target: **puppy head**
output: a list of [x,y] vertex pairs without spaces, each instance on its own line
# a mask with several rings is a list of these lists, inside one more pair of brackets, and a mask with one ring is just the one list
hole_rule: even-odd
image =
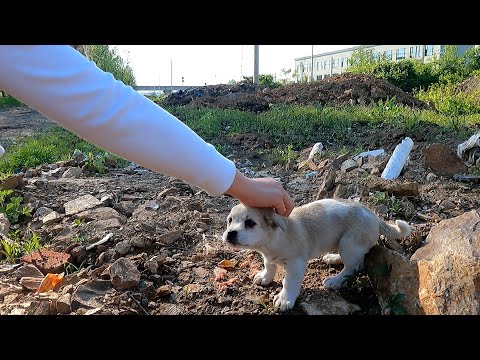
[[259,208],[247,207],[242,204],[238,204],[232,208],[227,218],[227,228],[223,234],[223,241],[232,246],[240,248],[253,249],[267,242],[276,231],[286,231],[287,219],[277,214],[270,208]]

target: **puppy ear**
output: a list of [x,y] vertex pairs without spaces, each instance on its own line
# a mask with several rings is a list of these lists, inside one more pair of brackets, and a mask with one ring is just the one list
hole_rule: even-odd
[[269,225],[274,228],[278,226],[282,231],[286,231],[287,223],[287,219],[284,217],[278,214],[272,209],[267,209],[264,215],[265,222]]

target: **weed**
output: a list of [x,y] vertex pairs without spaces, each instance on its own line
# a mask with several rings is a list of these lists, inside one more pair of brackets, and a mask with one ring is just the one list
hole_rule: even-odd
[[405,298],[405,294],[400,293],[396,293],[398,294],[393,295],[388,299],[387,303],[386,308],[389,312],[390,315],[408,315],[408,313],[403,304]]
[[30,209],[26,206],[21,205],[23,198],[19,196],[13,196],[9,198],[7,197],[14,192],[11,190],[0,190],[0,213],[5,213],[10,223],[14,224],[18,222],[21,217],[30,217],[31,213]]
[[1,239],[0,242],[4,249],[0,251],[2,254],[6,256],[6,260],[10,263],[14,263],[17,258],[21,256],[22,252],[21,245],[14,241],[9,241],[5,239]]
[[23,242],[22,251],[23,249],[23,254],[28,254],[41,248],[40,242],[37,233],[34,232],[31,238]]

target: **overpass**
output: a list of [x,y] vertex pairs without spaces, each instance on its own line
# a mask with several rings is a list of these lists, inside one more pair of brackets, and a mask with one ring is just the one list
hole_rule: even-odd
[[133,88],[137,91],[148,92],[160,92],[160,91],[165,93],[168,94],[172,91],[187,90],[191,88],[197,87],[201,87],[199,86],[136,86]]

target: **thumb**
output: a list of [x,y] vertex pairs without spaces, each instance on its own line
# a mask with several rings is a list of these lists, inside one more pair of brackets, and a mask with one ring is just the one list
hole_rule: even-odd
[[286,210],[285,203],[284,205],[283,201],[280,201],[274,205],[273,204],[273,209],[274,207],[276,213],[283,216]]

